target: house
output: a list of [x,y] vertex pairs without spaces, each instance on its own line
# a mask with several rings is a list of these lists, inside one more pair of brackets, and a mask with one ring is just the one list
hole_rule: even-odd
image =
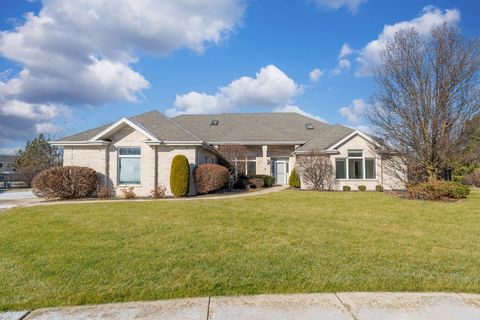
[[[286,184],[298,156],[315,151],[320,151],[330,158],[336,174],[336,188],[341,190],[344,184],[356,189],[357,185],[366,185],[368,190],[374,190],[376,185],[382,185],[386,189],[399,189],[404,188],[400,181],[384,170],[382,155],[375,152],[374,141],[367,135],[359,131],[339,125],[332,125],[295,113],[263,113],[182,115],[169,119],[156,110],[135,116],[121,119],[116,122],[73,135],[51,143],[64,148],[63,165],[74,165],[91,167],[97,171],[101,178],[101,183],[114,190],[124,186],[133,186],[137,195],[148,196],[155,185],[163,185],[169,190],[170,165],[174,156],[180,154],[185,155],[191,164],[191,171],[197,165],[205,163],[217,163],[221,157],[217,149],[221,145],[245,145],[249,152],[244,162],[245,174],[267,174],[275,176],[277,184]],[[190,194],[196,194],[192,177]]]
[[15,178],[16,165],[16,161],[18,158],[18,156],[12,155],[0,155],[0,188],[6,188],[11,182],[11,180]]

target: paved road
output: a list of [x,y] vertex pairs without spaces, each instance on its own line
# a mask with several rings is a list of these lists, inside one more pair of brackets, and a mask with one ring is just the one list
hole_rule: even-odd
[[480,295],[448,293],[338,293],[334,294],[265,295],[237,297],[223,297],[201,298],[156,301],[148,302],[137,302],[35,310],[31,313],[23,312],[7,315],[0,314],[0,320],[61,320],[107,319],[138,320],[162,319],[167,320],[179,319],[186,320],[291,320],[304,319],[329,320],[480,320]]
[[31,201],[35,199],[37,199],[31,190],[13,191],[8,190],[10,191],[4,191],[0,192],[0,209],[5,209],[14,207],[26,202]]

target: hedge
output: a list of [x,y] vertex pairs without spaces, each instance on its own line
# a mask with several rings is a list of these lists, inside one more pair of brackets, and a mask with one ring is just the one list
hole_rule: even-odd
[[470,188],[467,186],[456,182],[448,181],[429,181],[421,183],[407,186],[407,190],[411,199],[417,199],[428,200],[455,199],[466,198],[470,192]]
[[295,168],[294,167],[290,174],[289,181],[289,183],[290,187],[295,188],[300,188],[301,186],[300,178]]
[[49,199],[59,198],[60,199],[71,199],[92,197],[99,188],[99,181],[97,173],[95,170],[87,167],[71,166],[66,166],[62,167],[55,167],[42,171],[33,178],[32,185],[33,191],[37,196]]
[[229,176],[229,172],[227,168],[223,166],[216,164],[203,164],[196,167],[194,171],[194,178],[197,192],[200,194],[205,194],[216,191],[220,189],[225,186],[228,182]]
[[269,175],[253,175],[249,177],[250,179],[255,178],[262,178],[264,181],[264,187],[272,187],[275,183],[275,178]]
[[172,160],[170,176],[170,188],[173,195],[179,197],[183,197],[188,195],[190,183],[190,166],[187,158],[183,155],[176,155]]

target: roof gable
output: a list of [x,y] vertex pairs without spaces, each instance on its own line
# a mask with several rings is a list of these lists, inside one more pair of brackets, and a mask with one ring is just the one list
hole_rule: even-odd
[[141,132],[153,142],[194,142],[201,143],[201,139],[180,126],[176,123],[155,110],[128,118],[123,118],[116,122],[85,131],[62,139],[57,142],[70,142],[74,143],[81,142],[93,143],[94,141],[98,141],[117,128],[122,125],[128,125]]
[[295,150],[295,153],[305,153],[315,151],[323,151],[328,150],[346,137],[352,134],[356,130],[343,126],[339,125],[335,125],[325,130],[320,134],[315,137],[302,146]]

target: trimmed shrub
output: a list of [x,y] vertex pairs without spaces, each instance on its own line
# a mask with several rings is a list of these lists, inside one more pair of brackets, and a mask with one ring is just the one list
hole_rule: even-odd
[[190,183],[190,166],[187,158],[183,155],[176,155],[172,160],[170,176],[170,188],[173,195],[177,197],[183,197],[188,195]]
[[109,188],[106,186],[102,186],[97,189],[96,196],[97,198],[106,199],[111,197],[111,194]]
[[241,190],[246,189],[248,188],[250,184],[250,180],[247,176],[243,175],[240,175],[237,180],[237,182],[233,185],[233,189],[239,189]]
[[344,191],[346,192],[351,191],[351,187],[349,186],[345,186],[347,185],[343,186],[343,191]]
[[300,188],[301,186],[300,178],[295,168],[294,167],[290,174],[289,181],[289,183],[290,187],[295,188]]
[[98,176],[95,170],[87,167],[69,166],[62,167],[56,167],[45,170],[41,172],[33,179],[32,184],[33,191],[37,196],[49,199],[59,198],[60,199],[66,199],[85,198],[94,196],[95,193],[99,186]]
[[407,190],[409,194],[410,198],[414,199],[429,200],[439,200],[448,198],[453,199],[458,199],[467,197],[470,191],[469,187],[465,185],[456,182],[448,181],[428,181],[425,182],[407,186]]
[[196,167],[193,172],[197,191],[200,194],[205,194],[216,191],[220,189],[225,186],[228,182],[229,176],[229,172],[227,168],[223,166],[216,164],[203,164]]
[[134,199],[136,197],[136,193],[134,191],[134,187],[125,187],[120,189],[121,193],[122,192],[125,199]]
[[365,185],[359,185],[358,188],[358,190],[364,192],[362,191],[366,191],[366,189],[367,189]]
[[156,199],[160,199],[165,197],[166,193],[166,187],[164,186],[156,186],[151,192],[152,198]]
[[379,192],[383,192],[383,186],[381,185],[376,185],[375,188],[376,191]]
[[251,186],[253,186],[255,188],[262,188],[264,185],[264,180],[261,178],[251,178],[250,181]]
[[249,176],[250,179],[255,178],[259,178],[263,179],[264,183],[263,187],[272,187],[275,183],[275,178],[269,175],[253,175]]

